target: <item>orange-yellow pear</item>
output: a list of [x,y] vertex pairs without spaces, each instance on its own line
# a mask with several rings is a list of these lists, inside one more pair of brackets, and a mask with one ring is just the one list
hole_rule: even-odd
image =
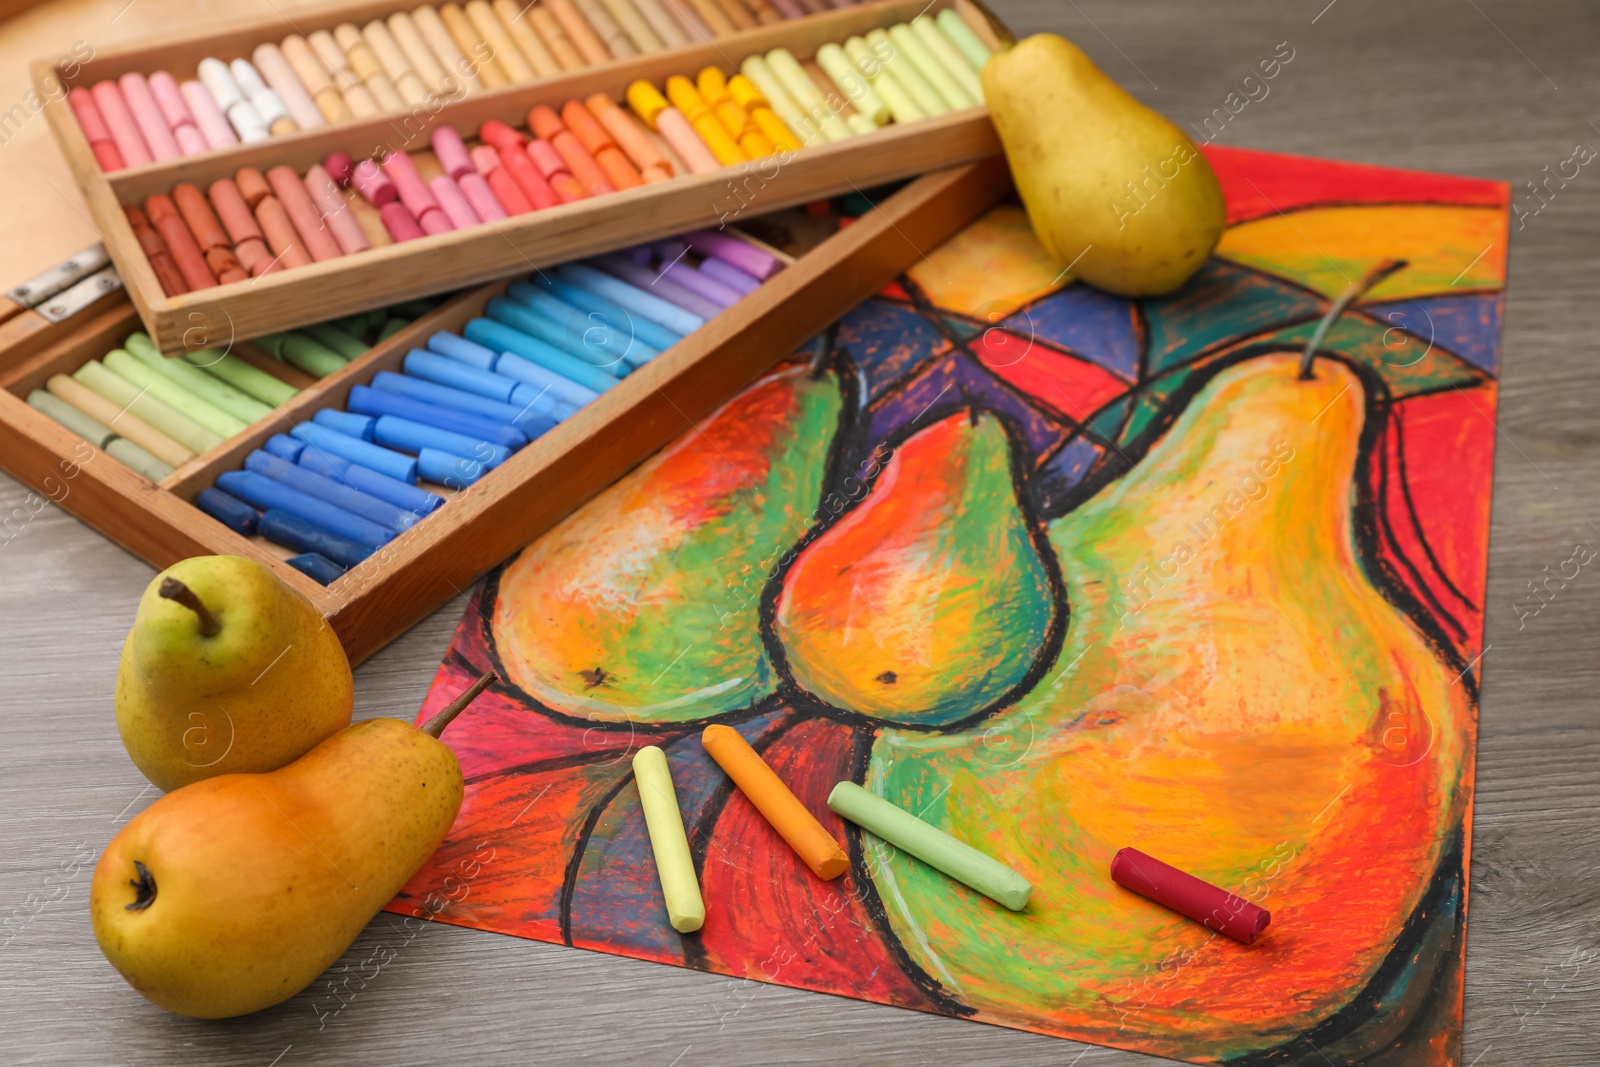
[[155,577],[144,592],[122,654],[114,700],[119,731],[133,763],[160,789],[169,790],[221,774],[266,772],[285,766],[350,723],[353,701],[351,668],[338,638],[311,603],[256,561],[234,556],[202,556],[183,560]]
[[229,774],[186,786],[160,799],[129,822],[104,850],[91,882],[90,907],[95,938],[109,961],[145,998],[175,1013],[202,1018],[234,1017],[276,1005],[302,990],[341,955],[370,920],[431,856],[454,822],[463,798],[463,776],[453,752],[436,737],[439,730],[495,677],[489,673],[421,729],[396,719],[378,718],[351,725],[283,769],[261,774]]
[[987,101],[1033,227],[1047,250],[1082,280],[1109,292],[1132,297],[1164,294],[1179,288],[1210,256],[1225,226],[1225,204],[1216,176],[1192,142],[1168,119],[1136,100],[1099,69],[1079,48],[1059,36],[1039,33],[996,55],[983,69],[982,79]]

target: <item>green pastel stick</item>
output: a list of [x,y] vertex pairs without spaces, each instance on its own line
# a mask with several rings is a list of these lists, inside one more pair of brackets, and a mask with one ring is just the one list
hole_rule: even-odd
[[98,447],[103,449],[110,440],[116,437],[115,431],[47,392],[36,389],[28,394],[27,403],[54,421]]
[[386,340],[411,324],[408,320],[397,318],[390,318],[383,323],[376,338],[380,342]]
[[365,354],[369,346],[356,337],[331,323],[321,323],[305,326],[301,332],[331,349],[347,360],[353,359]]
[[845,52],[861,74],[866,78],[889,109],[896,124],[913,122],[925,118],[926,114],[909,94],[877,59],[863,38],[856,36],[848,39],[844,46]]
[[205,453],[220,444],[222,439],[218,434],[202,426],[160,400],[148,390],[118,375],[98,361],[89,361],[71,376],[90,390],[124,409],[193,453]]
[[946,113],[951,110],[941,94],[923,78],[907,55],[902,54],[883,29],[876,29],[869,32],[866,37],[871,53],[888,76],[905,89],[926,116],[935,116]]
[[826,801],[831,810],[901,850],[924,861],[947,875],[1015,911],[1025,908],[1031,896],[1033,886],[1018,872],[852,782],[844,781],[836,785]]
[[142,363],[187,392],[247,425],[251,424],[271,414],[272,408],[182,360],[170,359],[161,355],[146,334],[136,333],[127,338],[125,345],[127,350]]
[[700,929],[705,919],[705,909],[667,760],[663,751],[657,746],[646,746],[633,756],[632,763],[670,923],[679,933],[689,933]]
[[311,337],[295,332],[265,335],[251,343],[283,362],[287,362],[319,378],[334,373],[348,362],[336,352]]
[[348,334],[359,339],[364,338],[387,317],[386,309],[378,308],[333,320],[333,324]]
[[912,19],[911,26],[926,48],[940,64],[943,69],[955,79],[966,93],[980,103],[986,102],[978,73],[940,30],[934,20],[924,14]]
[[107,453],[152,481],[158,482],[173,473],[175,469],[133,442],[121,437],[115,437],[104,447]]
[[102,361],[113,373],[147,390],[149,394],[224,439],[244,430],[248,424],[207,402],[140,361],[125,350],[115,349],[103,356]]
[[886,125],[892,117],[892,109],[875,91],[838,44],[828,43],[819,48],[816,55],[817,62],[839,90],[854,106],[858,112],[865,116],[876,126]]
[[993,54],[962,17],[953,9],[946,8],[937,15],[938,27],[974,68],[981,73]]
[[975,107],[976,103],[926,48],[914,30],[907,24],[898,24],[887,31],[893,45],[937,92],[952,111]]
[[299,393],[298,389],[237,357],[214,349],[208,349],[185,354],[185,361],[272,408],[282,405]]

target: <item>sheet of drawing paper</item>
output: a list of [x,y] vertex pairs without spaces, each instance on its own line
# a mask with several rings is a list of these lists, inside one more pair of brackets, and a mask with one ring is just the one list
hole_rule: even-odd
[[[1229,227],[1212,261],[1176,294],[1128,301],[1076,284],[1041,250],[1018,206],[997,207],[842,321],[823,374],[787,365],[749,389],[490,575],[475,594],[419,719],[491,666],[504,678],[449,730],[469,784],[456,830],[391,907],[452,923],[1202,1062],[1456,1063],[1459,1051],[1471,806],[1509,193],[1504,184],[1235,150],[1208,149],[1229,200]],[[823,803],[833,784],[848,778],[1012,866],[1037,887],[1028,909],[1015,914],[838,820]],[[704,753],[698,734],[711,721],[736,727],[849,851],[851,871],[831,883],[817,880]],[[682,936],[668,926],[629,761],[645,743],[666,750],[706,898],[705,928]],[[1248,948],[1114,885],[1108,864],[1121,846],[1136,847],[1272,911],[1270,930]],[[1333,301],[1377,262],[1407,262],[1335,320],[1302,380],[1302,351]]]

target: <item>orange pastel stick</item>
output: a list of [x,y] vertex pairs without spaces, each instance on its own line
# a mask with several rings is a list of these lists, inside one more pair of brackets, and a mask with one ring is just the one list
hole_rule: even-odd
[[722,725],[710,725],[702,732],[702,743],[706,750],[780,835],[819,878],[830,880],[844,873],[848,866],[847,858],[836,841],[735,729]]
[[528,112],[528,126],[539,137],[549,142],[566,162],[572,174],[591,196],[614,192],[616,188],[594,159],[565,125],[553,109],[546,105],[537,105]]
[[561,118],[583,147],[590,153],[613,184],[619,189],[635,188],[644,185],[642,177],[609,134],[579,101],[569,101],[562,109]]
[[644,182],[653,183],[664,181],[674,176],[674,168],[649,139],[642,127],[610,97],[602,92],[589,97],[585,102],[588,110],[599,122],[637,167]]

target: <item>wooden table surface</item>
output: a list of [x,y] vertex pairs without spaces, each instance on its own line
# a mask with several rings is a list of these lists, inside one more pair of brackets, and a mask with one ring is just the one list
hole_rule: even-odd
[[[409,939],[381,915],[352,947],[338,999],[320,982],[277,1010],[214,1024],[169,1016],[134,994],[99,954],[85,907],[92,857],[154,794],[122,752],[110,704],[120,644],[152,571],[52,506],[0,544],[0,677],[6,734],[0,755],[0,1041],[6,1062],[61,1065],[540,1064],[912,1064],[1103,1065],[1154,1060],[1018,1032],[434,924]],[[1600,283],[1600,160],[1545,202],[1513,228],[1494,508],[1469,928],[1464,1065],[1593,1065],[1600,1059],[1600,628],[1600,570],[1588,567],[1537,616],[1520,623],[1513,605],[1582,541],[1600,547],[1600,379],[1594,371]],[[1207,114],[1283,41],[1295,52],[1269,92],[1230,121],[1220,143],[1503,179],[1522,191],[1584,144],[1600,147],[1600,11],[1583,0],[1231,0],[992,0],[1018,33],[1049,29],[1072,37],[1128,88],[1184,125]],[[0,113],[25,97],[24,60],[65,52],[80,39],[97,48],[235,14],[281,11],[287,24],[304,5],[263,0],[63,0],[0,24]],[[94,240],[42,117],[0,129],[0,283],[11,285]],[[414,714],[463,608],[458,599],[357,670],[357,717]],[[26,492],[0,474],[0,516],[22,506]],[[354,965],[395,951],[375,974]]]

